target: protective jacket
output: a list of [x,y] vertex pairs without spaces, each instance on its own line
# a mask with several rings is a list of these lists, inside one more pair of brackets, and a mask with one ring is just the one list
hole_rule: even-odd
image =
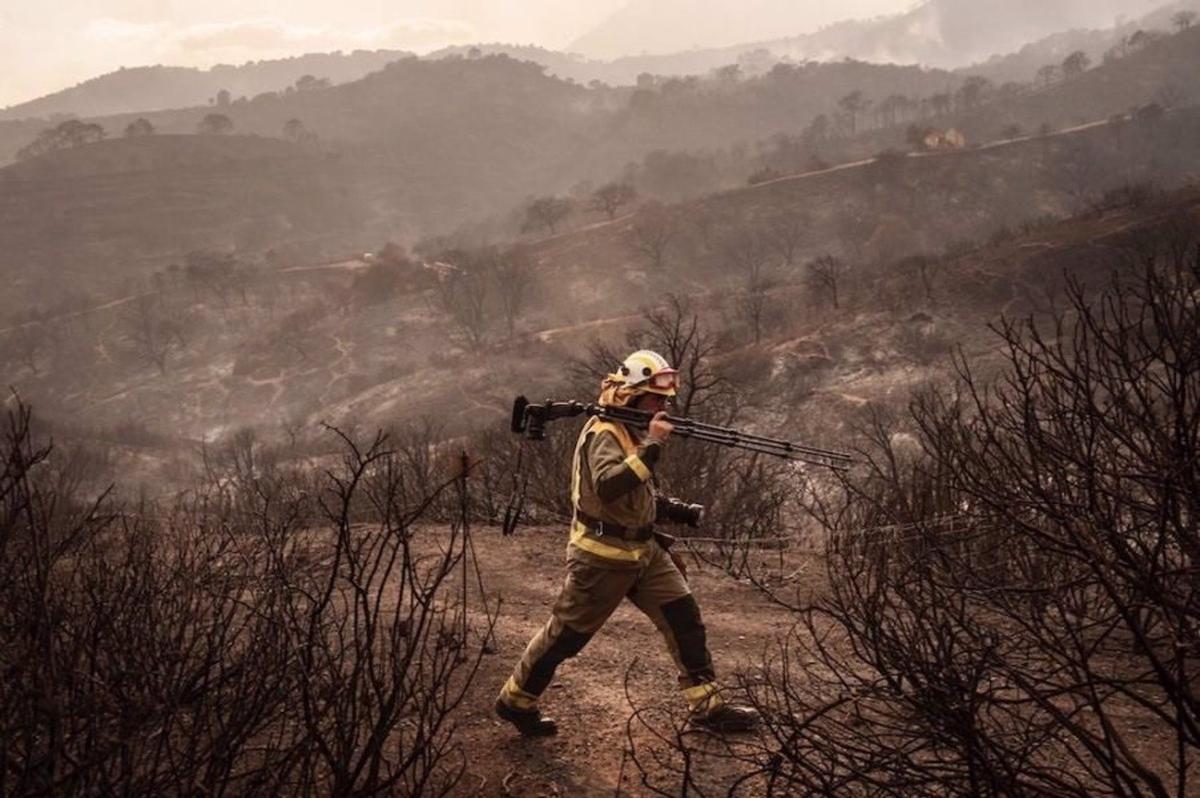
[[571,496],[575,512],[571,532],[571,544],[599,560],[595,564],[613,567],[637,567],[647,555],[650,532],[656,513],[656,496],[653,481],[653,470],[660,456],[661,445],[653,441],[637,441],[624,425],[592,417],[582,429],[573,455]]

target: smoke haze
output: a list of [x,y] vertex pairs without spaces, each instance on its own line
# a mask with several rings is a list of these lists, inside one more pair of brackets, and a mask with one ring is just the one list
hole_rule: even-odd
[[562,0],[531,0],[501,4],[472,0],[409,0],[400,3],[366,2],[331,4],[313,0],[244,2],[184,0],[67,0],[54,4],[5,7],[0,12],[0,107],[33,99],[117,68],[156,64],[199,67],[300,55],[307,52],[385,48],[425,52],[449,45],[485,41],[527,42],[560,48],[619,6],[621,0]]
[[[830,24],[890,14],[890,19],[836,26],[834,30],[814,36],[808,57],[821,58],[851,56],[887,60],[897,56],[938,66],[954,66],[1017,47],[1030,40],[1073,27],[1110,27],[1119,17],[1140,15],[1160,4],[1157,0],[961,0],[932,0],[922,3],[903,3],[892,0],[861,0],[830,6],[775,0],[750,0],[746,2],[674,0],[633,0],[585,35],[571,43],[571,49],[590,56],[610,58],[633,53],[661,53],[758,41],[768,42],[807,34]],[[846,34],[857,36],[861,52],[844,52]],[[900,53],[894,48],[900,40],[923,42]],[[866,44],[876,32],[878,44]],[[831,37],[837,42],[831,49],[826,43]]]

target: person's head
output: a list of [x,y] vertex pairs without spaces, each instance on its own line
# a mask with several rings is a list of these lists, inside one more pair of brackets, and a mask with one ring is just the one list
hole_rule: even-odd
[[600,403],[613,406],[629,406],[656,412],[664,408],[676,394],[678,373],[661,355],[650,350],[639,350],[629,355],[622,363],[616,372],[607,376],[602,385]]

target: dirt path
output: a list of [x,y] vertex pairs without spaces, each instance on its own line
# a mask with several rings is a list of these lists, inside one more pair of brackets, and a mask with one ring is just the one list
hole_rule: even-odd
[[[990,150],[1042,138],[1060,137],[1111,124],[1113,120],[1105,119],[1077,125],[1046,133],[990,141],[968,148],[951,150],[920,152],[910,152],[903,154],[908,158],[935,158],[952,156],[958,154]],[[740,192],[758,190],[764,187],[787,182],[805,180],[841,171],[866,167],[877,162],[878,158],[873,157],[856,161],[843,163],[817,170],[787,175],[731,190],[733,192]]]
[[616,317],[590,320],[576,324],[539,331],[533,334],[540,342],[549,342],[557,336],[567,333],[575,333],[586,329],[597,328],[620,323],[626,323],[643,319],[645,314],[635,314]]
[[[626,722],[632,712],[623,690],[628,670],[631,696],[639,706],[658,705],[682,713],[673,666],[656,628],[627,601],[577,658],[564,663],[543,699],[543,710],[559,722],[559,735],[543,739],[523,739],[491,713],[495,696],[529,639],[547,618],[564,575],[565,531],[558,528],[525,528],[509,539],[490,527],[475,532],[488,594],[502,605],[496,628],[496,654],[486,656],[467,703],[459,712],[460,734],[469,762],[458,794],[496,796],[612,796],[616,790],[626,744]],[[787,612],[765,601],[755,590],[710,567],[693,564],[690,579],[708,630],[709,644],[719,673],[728,674],[748,666],[791,626]],[[635,771],[626,761],[621,795],[643,794]]]
[[346,342],[338,333],[328,333],[334,344],[334,348],[338,355],[336,360],[324,367],[329,373],[329,378],[318,400],[318,405],[323,407],[331,404],[330,394],[334,391],[336,384],[349,376],[353,369],[353,363],[351,359],[351,352],[354,348],[354,344]]
[[[141,297],[155,295],[155,291],[148,291],[105,301],[99,304],[78,310],[47,317],[36,321],[0,328],[0,335],[10,333],[35,323],[47,323],[64,321],[115,308],[129,303]],[[355,259],[311,265],[297,266],[280,269],[265,274],[282,274],[298,272],[325,271],[358,271],[366,268],[371,264]]]
[[357,259],[346,260],[327,263],[299,266],[295,266],[278,269],[276,273],[281,274],[316,271],[356,271],[368,268],[371,263]]
[[154,292],[146,292],[111,300],[92,307],[48,317],[41,319],[0,329],[0,335],[15,331],[36,323],[47,324],[45,323],[64,321],[85,316],[90,314],[117,307],[131,302],[143,296],[149,296]]

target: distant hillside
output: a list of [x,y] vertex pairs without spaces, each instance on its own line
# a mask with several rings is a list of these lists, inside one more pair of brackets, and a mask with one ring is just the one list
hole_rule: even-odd
[[283,141],[240,136],[160,135],[100,142],[0,169],[0,278],[6,286],[0,314],[47,301],[65,291],[113,296],[129,279],[182,260],[189,251],[210,248],[261,253],[269,248],[306,258],[343,250],[369,228],[366,201],[346,179],[345,170],[335,161]]
[[46,157],[36,158],[14,164],[0,172],[0,185],[13,186],[18,183],[46,180],[84,180],[96,176],[153,171],[167,171],[180,168],[295,158],[312,159],[314,155],[293,143],[276,138],[235,135],[205,135],[160,134],[142,137],[110,139],[90,145],[61,150]]
[[[1072,0],[1033,4],[1020,25],[1010,20],[999,27],[977,24],[976,14],[988,15],[988,7],[964,6],[960,0],[932,0],[905,14],[871,20],[839,23],[810,34],[779,37],[780,32],[803,28],[807,11],[782,0],[754,0],[765,7],[757,17],[742,8],[735,17],[752,26],[743,31],[727,17],[717,19],[723,45],[696,47],[689,40],[671,52],[645,52],[640,55],[616,54],[607,60],[532,46],[496,43],[449,47],[425,57],[431,60],[478,51],[485,55],[500,53],[545,65],[550,74],[584,84],[596,80],[612,85],[631,85],[643,73],[666,76],[704,75],[719,67],[738,62],[746,75],[762,74],[780,60],[838,60],[848,57],[871,61],[956,66],[1022,47],[1019,52],[993,58],[969,70],[996,80],[1029,80],[1041,65],[1055,63],[1072,50],[1082,49],[1096,60],[1116,39],[1141,27],[1168,28],[1172,11],[1189,6],[1190,0],[1176,0],[1146,16],[1113,29],[1106,5],[1084,13]],[[50,119],[61,116],[96,117],[207,105],[225,90],[231,101],[286,89],[306,74],[335,84],[353,81],[411,54],[393,50],[314,53],[291,58],[215,66],[207,70],[163,65],[120,69],[41,98],[0,109],[0,125],[7,120]],[[616,24],[623,14],[658,19],[679,11],[692,24],[705,14],[688,2],[682,10],[658,1],[652,5],[631,4],[605,24]],[[1095,20],[1103,30],[1063,30],[1083,20]],[[1131,8],[1127,1],[1118,12],[1140,11],[1153,0],[1137,0]],[[572,46],[589,53],[587,36]],[[1031,44],[1028,39],[1052,34]]]
[[[1155,0],[1107,0],[1081,7],[1079,0],[1023,1],[1029,7],[1016,14],[998,0],[930,0],[902,15],[834,24],[810,34],[780,37],[780,32],[804,29],[805,10],[784,0],[754,0],[763,7],[757,16],[744,8],[731,18],[684,0],[651,4],[630,4],[605,23],[616,25],[625,15],[650,31],[690,30],[698,19],[712,19],[722,44],[697,47],[690,40],[668,49],[643,47],[641,56],[615,52],[605,59],[595,58],[586,36],[571,46],[589,56],[517,44],[492,43],[444,48],[425,57],[431,60],[478,51],[483,55],[504,54],[546,66],[549,74],[584,84],[597,80],[612,85],[630,85],[643,73],[671,76],[703,75],[725,65],[740,64],[744,74],[761,74],[780,61],[860,59],[958,68],[979,60],[969,71],[998,81],[1030,79],[1040,66],[1051,64],[1077,48],[1097,58],[1121,36],[1140,28],[1170,28],[1170,14],[1193,0],[1175,0],[1142,18],[1110,28],[1117,14],[1141,13]],[[122,68],[44,97],[0,109],[0,124],[8,120],[48,120],[66,115],[85,118],[199,106],[214,102],[219,92],[228,91],[230,101],[289,89],[300,77],[309,76],[335,84],[350,82],[411,54],[396,50],[355,50],[351,53],[310,53],[293,58],[215,66],[203,71],[192,67],[160,66]],[[689,19],[689,25],[661,24],[673,15]],[[1000,19],[998,24],[979,24],[979,17]],[[1080,29],[1088,21],[1098,30]]]
[[[329,149],[339,150],[346,158],[331,167],[340,170],[347,184],[369,183],[381,193],[380,213],[390,215],[398,227],[425,226],[450,217],[467,215],[494,208],[499,196],[505,203],[548,183],[548,173],[556,174],[591,125],[584,89],[543,75],[540,67],[504,58],[431,62],[408,58],[349,84],[290,93],[271,93],[216,109],[207,106],[143,114],[160,134],[193,134],[205,115],[217,111],[230,117],[234,133],[280,138],[288,121],[295,119]],[[114,138],[138,114],[95,119]]]
[[1039,69],[1048,65],[1059,66],[1066,57],[1076,51],[1084,52],[1092,64],[1100,63],[1107,52],[1118,46],[1121,40],[1139,31],[1174,31],[1172,16],[1180,11],[1200,7],[1195,0],[1175,0],[1140,17],[1114,26],[1095,29],[1078,29],[1059,32],[1021,47],[1018,51],[1004,55],[996,55],[984,61],[962,69],[962,73],[983,76],[998,84],[1010,81],[1028,82],[1035,79]]
[[476,45],[446,47],[423,57],[433,60],[450,56],[466,57],[476,50],[483,55],[504,54],[519,60],[531,61],[544,66],[549,74],[584,84],[597,81],[614,86],[629,86],[635,84],[640,75],[647,74],[662,76],[704,76],[717,68],[742,61],[747,75],[766,72],[778,59],[755,60],[745,58],[745,54],[762,49],[758,43],[719,48],[709,48],[659,55],[622,56],[609,60],[589,58],[578,54],[551,50],[535,46],[498,43],[482,43]]
[[833,59],[845,57],[946,67],[962,66],[997,53],[1010,52],[1029,42],[1071,28],[1109,26],[1118,15],[1141,14],[1159,4],[1161,0],[929,0],[904,13],[874,19],[837,23],[812,33],[803,33],[812,14],[806,6],[785,0],[756,0],[736,4],[696,3],[691,0],[634,0],[587,34],[574,41],[568,49],[593,57],[613,57],[632,52],[662,53],[756,41],[774,53],[800,59]]
[[0,110],[0,121],[61,116],[94,117],[210,104],[222,90],[229,92],[230,99],[249,98],[264,92],[284,90],[306,74],[335,83],[342,83],[360,78],[392,61],[409,56],[407,52],[390,50],[357,50],[350,53],[318,53],[277,60],[250,62],[240,66],[218,65],[206,70],[162,65],[123,69],[94,78],[62,91]]
[[[967,148],[1136,115],[1149,123],[1165,109],[1200,105],[1200,89],[1191,76],[1200,70],[1200,26],[1174,34],[1149,36],[1123,55],[1066,78],[1057,76],[1048,83],[996,84],[974,75],[967,83],[961,73],[939,73],[958,80],[933,94],[884,93],[870,70],[858,72],[858,84],[842,89],[857,91],[860,109],[852,118],[839,95],[813,98],[812,112],[821,114],[807,127],[758,140],[752,149],[673,150],[646,158],[636,171],[641,185],[663,199],[677,199],[699,193],[870,158],[884,152],[903,152],[921,148],[916,139],[925,131],[954,129],[964,134]],[[780,65],[766,77],[745,81],[746,90],[764,96],[802,92],[806,74],[815,67]],[[680,105],[678,80],[660,82],[658,90],[641,97],[641,105],[666,118]],[[843,64],[850,76],[853,64]]]
[[828,64],[812,63],[777,69],[763,76],[743,80],[720,77],[705,81],[674,78],[650,81],[629,95],[628,108],[615,116],[612,133],[600,139],[585,156],[594,173],[606,166],[612,170],[654,151],[736,151],[748,158],[751,145],[762,144],[779,135],[799,135],[817,116],[833,113],[841,99],[857,91],[877,100],[893,95],[923,96],[939,92],[953,92],[964,79],[951,73],[912,66],[876,65],[852,60]]
[[[735,281],[733,247],[747,248],[747,232],[766,238],[776,233],[772,225],[790,218],[804,220],[792,256],[797,263],[832,250],[851,261],[885,261],[923,252],[936,252],[1048,217],[1068,216],[1100,200],[1107,191],[1141,182],[1173,187],[1200,178],[1200,111],[1193,109],[1146,123],[1128,122],[975,150],[881,159],[722,192],[676,205],[670,217],[679,237],[666,260],[673,268],[702,281]],[[631,216],[622,222],[547,241],[546,261],[557,263],[559,285],[600,303],[653,272],[652,265],[638,255],[637,230],[652,217]]]
[[[972,7],[965,12],[959,0],[932,0],[903,15],[835,24],[811,34],[779,37],[780,30],[803,27],[804,11],[780,0],[755,0],[770,7],[762,18],[769,21],[760,33],[747,33],[736,43],[637,55],[617,55],[608,60],[533,46],[498,43],[448,47],[425,56],[430,60],[476,52],[485,55],[504,54],[544,65],[551,75],[585,84],[595,80],[612,85],[632,85],[644,73],[665,76],[703,75],[728,64],[739,64],[744,75],[762,74],[781,60],[840,60],[847,57],[876,62],[917,63],[956,67],[998,52],[1021,51],[997,56],[969,68],[969,73],[985,75],[997,81],[1031,79],[1040,66],[1058,61],[1069,52],[1081,48],[1096,60],[1120,37],[1140,28],[1169,28],[1172,12],[1189,6],[1190,0],[1175,0],[1145,16],[1112,29],[1102,9],[1089,16],[1070,3],[1036,4],[1041,13],[1028,17],[1022,27],[981,40],[974,14],[989,11]],[[7,120],[50,119],[60,116],[97,117],[210,104],[223,89],[232,101],[285,90],[306,74],[335,84],[353,81],[411,53],[391,50],[315,53],[285,59],[216,66],[206,70],[162,65],[117,70],[44,97],[0,109],[0,125]],[[636,8],[634,3],[620,13],[664,15],[672,10],[668,3]],[[1059,30],[1094,15],[1098,30]],[[720,32],[728,37],[735,29],[723,18]],[[1040,35],[1052,33],[1032,43],[1020,38]],[[751,20],[744,8],[737,18]],[[1137,0],[1138,10],[1152,0]],[[694,9],[689,5],[686,13],[691,22]]]
[[1168,107],[1182,107],[1200,104],[1200,88],[1194,77],[1200,73],[1200,26],[1155,41],[1111,63],[1102,63],[1069,80],[1059,79],[1047,86],[1012,97],[997,96],[995,100],[969,112],[952,114],[944,123],[963,127],[972,141],[993,138],[1007,125],[1015,124],[1031,133],[1044,123],[1053,128],[1079,124],[1114,114],[1126,113],[1138,107],[1153,104]]
[[[1131,180],[1174,180],[1200,169],[1200,153],[1183,142],[1200,134],[1200,113],[1161,119],[1162,125],[1134,136],[1106,127],[986,150],[889,160],[722,193],[522,243],[533,268],[531,293],[510,340],[493,304],[479,348],[466,343],[429,280],[379,281],[386,273],[362,261],[296,269],[286,261],[247,273],[244,291],[218,287],[160,260],[155,280],[129,280],[126,294],[72,324],[49,323],[60,333],[24,362],[13,330],[0,331],[13,383],[53,418],[85,418],[91,426],[208,440],[248,423],[276,429],[285,422],[352,419],[369,427],[432,415],[455,428],[502,414],[515,386],[539,395],[561,389],[565,363],[597,335],[616,342],[645,317],[637,309],[669,294],[687,295],[715,331],[747,396],[799,434],[827,423],[825,436],[849,421],[847,414],[868,401],[902,400],[906,389],[936,376],[951,345],[963,345],[977,357],[987,338],[982,323],[1002,312],[1018,315],[1040,309],[1061,285],[1062,271],[1100,275],[1123,235],[1198,204],[1195,190],[1168,198],[1104,192]],[[745,261],[790,219],[800,220],[802,234],[788,264],[769,249],[763,341],[752,346],[744,316]],[[140,356],[128,333],[139,309],[175,319],[181,332],[161,371]],[[838,309],[805,282],[805,261],[828,252],[846,263]],[[675,226],[666,260],[655,267],[636,246],[639,227],[651,222]],[[1085,196],[1092,198],[1082,217],[1058,221],[1038,215],[1068,213]],[[1092,184],[1076,183],[1080,153],[1085,153]],[[129,420],[156,419],[156,428]],[[634,298],[614,306],[613,296]]]
[[[403,239],[503,207],[560,178],[561,160],[573,154],[590,120],[579,113],[583,89],[544,76],[538,67],[509,60],[425,62],[409,59],[354,83],[233,104],[225,110],[234,121],[234,136],[194,136],[207,107],[149,114],[158,134],[114,139],[51,153],[0,170],[0,273],[6,281],[5,303],[19,305],[39,300],[67,280],[93,291],[112,292],[122,280],[181,259],[189,251],[206,247],[233,248],[260,256],[269,248],[298,254],[307,259],[349,251],[394,237]],[[278,139],[286,121],[298,117],[323,140],[340,139],[339,148],[299,147]],[[131,116],[102,119],[109,131],[122,129]]]
[[[283,246],[305,247],[308,254],[364,251],[389,239],[410,243],[481,218],[504,218],[533,196],[567,192],[585,180],[610,180],[658,150],[701,154],[693,158],[656,158],[673,181],[693,184],[706,152],[722,152],[742,184],[755,167],[755,143],[773,147],[788,132],[793,143],[817,113],[834,113],[843,95],[859,90],[876,103],[897,92],[914,99],[955,87],[962,77],[936,71],[859,63],[813,64],[777,70],[762,78],[654,81],[639,89],[588,89],[546,76],[538,65],[497,57],[435,61],[406,59],[354,83],[230,105],[234,138],[164,135],[112,140],[46,155],[0,171],[5,207],[0,217],[0,262],[5,274],[46,275],[91,268],[106,278],[142,273],[202,246],[238,247],[254,254]],[[1001,138],[1009,124],[1033,134],[1044,122],[1051,130],[1110,117],[1153,102],[1165,90],[1183,104],[1200,100],[1190,77],[1200,72],[1199,27],[1061,83],[975,104],[929,121],[961,126],[972,145]],[[1194,172],[1195,132],[1159,112],[1094,134],[1118,138],[1126,148],[1150,140],[1154,150],[1084,149],[1070,170],[1047,172],[1050,188],[1061,193],[1060,179],[1080,188],[1092,176],[1112,177],[1125,167],[1167,183]],[[834,164],[903,144],[904,124],[830,139],[825,148],[840,153]],[[148,115],[162,134],[193,132],[208,107]],[[277,140],[286,121],[295,117],[318,136],[317,144],[301,148]],[[1036,153],[1082,137],[1043,137],[1010,152]],[[21,302],[32,283],[8,278],[10,301]],[[1014,212],[1033,208],[1026,190],[1006,196]],[[970,204],[967,220],[995,218],[988,206]],[[690,197],[710,186],[663,192],[663,198]],[[1013,176],[1035,167],[1004,158]],[[970,177],[985,184],[997,178],[984,168]],[[839,201],[847,189],[839,183],[825,201]],[[949,229],[976,229],[950,216]],[[129,116],[104,121],[119,131]],[[902,206],[913,201],[905,195],[893,199]]]
[[[353,83],[289,94],[271,93],[221,109],[201,107],[93,119],[113,137],[140,115],[162,133],[194,133],[203,116],[217,109],[231,119],[234,132],[279,137],[287,121],[295,119],[329,146],[375,159],[403,185],[455,195],[461,213],[494,206],[493,197],[502,196],[511,201],[533,191],[563,191],[581,179],[605,179],[651,150],[724,147],[798,129],[850,91],[863,88],[883,96],[893,93],[922,94],[954,89],[963,78],[941,71],[860,63],[812,64],[788,73],[746,81],[735,79],[654,81],[639,89],[589,89],[544,74],[542,67],[501,55],[476,59],[454,58],[432,61],[408,58]],[[35,129],[24,123],[7,123],[14,131],[10,138],[0,122],[0,164],[35,137]],[[426,219],[440,215],[445,208],[426,205],[418,210]]]
[[[516,59],[535,62],[546,67],[546,73],[582,84],[598,81],[613,86],[632,86],[645,75],[667,78],[704,77],[723,67],[736,64],[742,77],[760,77],[782,60],[793,61],[790,55],[784,56],[788,43],[784,40],[771,40],[721,47],[696,49],[672,53],[623,56],[609,60],[589,58],[575,53],[555,51],[533,46],[496,43],[447,47],[423,57],[433,60],[450,56],[467,57],[475,51],[482,55],[504,54]],[[841,61],[842,57],[835,57],[831,61]]]
[[[926,93],[953,87],[959,79],[949,74],[915,68],[846,63],[810,66],[778,78],[744,81],[663,82],[648,89],[588,89],[545,75],[538,65],[501,56],[476,59],[402,60],[353,83],[285,95],[274,93],[218,110],[230,118],[234,133],[279,138],[289,120],[296,119],[317,138],[318,146],[341,157],[336,164],[346,183],[371,194],[378,217],[390,219],[396,234],[424,234],[514,206],[530,194],[566,191],[581,180],[607,180],[654,149],[723,147],[801,128],[828,103],[864,84],[882,92]],[[207,106],[144,114],[160,134],[191,134],[211,108]],[[125,115],[95,119],[114,138],[135,116]]]
[[[526,45],[495,43],[447,47],[424,57],[434,59],[454,55],[465,57],[475,52],[485,55],[503,54],[545,65],[548,73],[584,84],[596,81],[618,86],[634,84],[640,75],[674,76],[705,75],[721,67],[737,63],[744,77],[766,74],[775,64],[810,60],[839,61],[846,57],[872,62],[929,63],[929,41],[915,48],[910,34],[895,35],[898,28],[906,26],[895,17],[871,21],[855,21],[832,25],[814,34],[781,38],[775,36],[719,47],[705,47],[658,54],[627,55],[604,59]],[[964,63],[981,57],[947,59],[964,74],[984,76],[997,83],[1034,80],[1040,67],[1060,64],[1072,51],[1083,50],[1095,64],[1123,38],[1140,30],[1173,31],[1172,15],[1195,5],[1195,0],[1175,0],[1115,26],[1112,18],[1097,17],[1096,27],[1055,30],[1051,21],[1044,28],[1053,32],[1032,42],[1008,39],[989,59],[965,67]],[[932,31],[938,26],[910,15],[906,18],[914,30]],[[955,44],[938,32],[939,48],[953,48]],[[971,26],[958,26],[974,37]],[[938,13],[949,24],[954,17]],[[780,25],[772,26],[771,34],[777,33]]]

